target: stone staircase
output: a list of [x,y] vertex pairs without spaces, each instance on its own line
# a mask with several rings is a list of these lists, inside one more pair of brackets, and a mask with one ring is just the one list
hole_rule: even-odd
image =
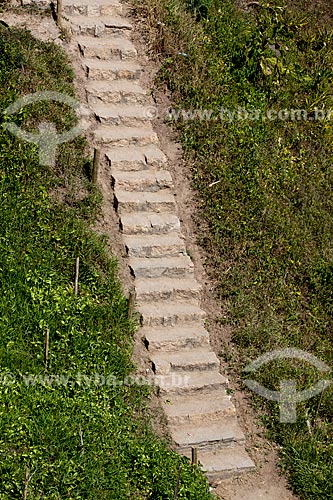
[[204,327],[205,313],[200,307],[201,285],[195,280],[193,263],[187,254],[178,216],[172,178],[168,170],[167,158],[159,148],[158,138],[145,111],[151,102],[140,84],[141,69],[137,59],[137,51],[131,40],[131,23],[128,17],[128,8],[116,0],[63,0],[65,17],[70,23],[72,34],[86,77],[85,85],[87,102],[96,123],[93,133],[94,145],[102,150],[108,163],[114,195],[114,205],[117,213],[131,272],[135,279],[137,308],[141,315],[142,333],[155,376],[162,405],[167,416],[170,434],[179,452],[190,458],[192,448],[198,448],[198,458],[210,481],[214,482],[229,476],[252,470],[254,466],[244,447],[245,437],[238,424],[235,408],[227,391],[228,380],[219,373],[219,361],[210,346],[209,335]]

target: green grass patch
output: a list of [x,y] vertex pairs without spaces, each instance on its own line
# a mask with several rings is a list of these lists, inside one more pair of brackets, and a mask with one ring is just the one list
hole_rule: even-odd
[[[198,468],[168,449],[167,445],[152,433],[149,409],[150,389],[146,386],[119,383],[135,372],[131,361],[135,323],[128,319],[128,303],[118,279],[116,259],[109,256],[105,239],[88,229],[99,213],[100,193],[90,183],[91,160],[86,154],[87,146],[83,137],[59,146],[55,168],[39,166],[38,146],[18,140],[4,129],[3,123],[13,120],[21,127],[32,131],[42,120],[56,123],[58,130],[67,130],[77,122],[73,110],[64,104],[44,102],[27,106],[13,116],[1,115],[0,132],[0,298],[0,371],[1,375],[0,414],[0,500],[22,499],[26,474],[28,479],[28,498],[32,500],[43,499],[137,499],[172,499],[181,465],[179,499],[211,499],[207,482]],[[73,72],[63,51],[55,45],[38,42],[28,32],[0,27],[0,109],[4,109],[18,98],[32,92],[50,90],[74,96]],[[75,296],[73,290],[75,260],[78,256],[80,260],[79,296]],[[48,328],[50,337],[48,367],[44,363],[45,336]]]
[[[278,0],[242,9],[230,1],[181,2],[170,0],[153,0],[147,5],[137,1],[138,9],[145,11],[153,49],[165,57],[156,83],[168,84],[178,111],[209,110],[210,119],[180,119],[176,121],[186,156],[192,166],[193,182],[202,208],[201,215],[208,223],[209,231],[201,232],[200,241],[206,249],[212,274],[218,283],[219,298],[228,306],[228,314],[220,322],[233,326],[233,340],[239,346],[237,359],[239,374],[246,364],[265,352],[292,347],[312,353],[333,368],[332,330],[333,294],[333,113],[329,114],[333,107],[333,34],[331,17],[324,3],[325,20],[321,18],[321,12],[309,8],[308,2],[289,3]],[[282,445],[284,462],[295,490],[306,500],[333,499],[333,454],[332,387],[323,394],[298,405],[298,420],[296,424],[280,425],[278,407],[257,397],[254,401],[273,437]],[[273,362],[265,366],[254,377],[265,386],[278,391],[280,380],[297,378],[300,391],[326,376],[307,363],[295,361]],[[270,119],[281,111],[280,119]]]

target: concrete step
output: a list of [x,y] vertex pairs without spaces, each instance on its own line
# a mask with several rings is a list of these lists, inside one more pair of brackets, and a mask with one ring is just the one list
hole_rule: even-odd
[[231,417],[227,419],[222,419],[219,421],[214,421],[199,425],[185,424],[173,426],[169,425],[169,430],[172,438],[176,445],[179,451],[189,452],[193,446],[201,449],[199,450],[210,450],[238,444],[243,444],[245,441],[245,437],[235,417]]
[[130,22],[125,18],[118,16],[94,16],[76,15],[74,16],[70,15],[65,17],[71,24],[71,29],[74,34],[79,35],[88,35],[96,37],[102,37],[111,34],[123,34],[130,33],[132,26]]
[[174,351],[178,349],[184,351],[187,349],[200,348],[209,348],[209,335],[206,329],[201,324],[189,323],[188,324],[168,327],[146,327],[142,328],[141,333],[143,335],[145,344],[147,348],[150,352],[159,351],[165,353],[169,351]]
[[149,145],[140,147],[134,146],[123,148],[122,147],[118,148],[114,147],[112,150],[106,151],[106,156],[110,164],[111,168],[117,170],[132,171],[145,170],[153,168],[153,169],[165,167],[167,160],[164,154],[156,144],[150,144]]
[[[156,375],[155,378],[160,396],[168,399],[174,395],[208,395],[212,393],[216,393],[217,390],[223,391],[226,387],[229,381],[217,371],[201,371],[179,372],[173,372],[168,375]],[[179,437],[177,441],[181,441]]]
[[113,105],[100,103],[92,106],[93,111],[97,120],[104,125],[116,125],[130,127],[147,127],[152,122],[146,115],[146,107],[138,104],[119,104]]
[[77,37],[77,40],[80,52],[85,58],[96,58],[106,60],[127,60],[134,61],[137,57],[137,52],[132,42],[126,38],[114,35],[114,36],[106,38],[105,37],[99,38],[101,37],[81,36]]
[[85,86],[86,90],[87,100],[90,106],[97,104],[113,104],[117,103],[140,104],[145,104],[147,100],[146,91],[140,86],[136,80],[121,80],[105,81],[106,80],[98,81],[88,81]]
[[141,69],[139,65],[130,61],[108,61],[100,59],[88,59],[84,58],[82,62],[83,69],[85,70],[86,75],[89,80],[121,80],[125,79],[130,80],[139,80],[141,73]]
[[206,317],[206,313],[198,306],[188,303],[183,303],[179,301],[169,301],[168,303],[158,304],[149,304],[145,303],[137,305],[137,309],[141,315],[141,322],[142,326],[152,327],[159,326],[169,327],[174,326],[185,326],[184,323],[191,323],[198,322],[199,325]]
[[117,0],[63,0],[63,12],[68,15],[77,16],[86,16],[90,17],[97,16],[103,16],[108,17],[110,16],[126,14],[125,6]]
[[137,300],[141,302],[158,301],[168,301],[173,300],[190,301],[192,300],[199,301],[202,287],[194,278],[181,278],[159,277],[157,278],[137,278],[135,282],[136,294]]
[[139,278],[154,278],[165,277],[182,279],[183,278],[194,278],[194,266],[189,256],[177,256],[179,257],[159,258],[154,259],[146,258],[131,258],[129,261],[129,266],[134,277]]
[[165,170],[149,170],[128,172],[120,170],[112,170],[111,174],[114,188],[129,191],[145,191],[154,192],[173,187],[173,181],[170,173]]
[[171,191],[167,189],[161,190],[158,192],[124,191],[115,189],[114,193],[115,205],[116,210],[120,214],[132,212],[141,212],[143,211],[159,213],[176,211],[175,197]]
[[150,355],[150,359],[152,363],[154,373],[158,375],[167,375],[172,372],[184,371],[188,372],[195,371],[199,371],[218,370],[220,366],[220,362],[214,352],[206,348],[197,348],[191,350],[168,352],[167,353],[161,352],[155,352]]
[[[245,449],[244,446],[236,445],[231,447],[219,448],[212,450],[204,450],[198,449],[198,461],[202,464],[202,468],[211,484],[215,484],[224,479],[232,477],[239,476],[244,473],[254,471],[255,469],[255,464],[250,458]],[[185,453],[185,455],[190,459],[190,452]]]
[[95,141],[102,145],[119,147],[136,146],[144,146],[152,144],[158,144],[158,137],[151,127],[142,128],[138,127],[106,126],[99,126],[93,133]]
[[170,233],[166,235],[146,235],[142,236],[132,235],[124,235],[123,239],[127,253],[129,257],[148,257],[152,258],[177,256],[186,254],[186,250],[184,240],[180,238],[177,233]]
[[206,422],[219,421],[236,416],[236,410],[231,400],[231,396],[227,395],[226,390],[220,390],[204,395],[199,394],[193,395],[189,394],[183,395],[173,395],[163,401],[162,405],[171,426],[176,426],[184,424],[191,425],[200,425]]
[[123,233],[135,235],[144,234],[158,234],[170,232],[179,232],[180,228],[180,222],[178,218],[175,214],[164,213],[158,214],[151,212],[133,213],[126,214],[121,214],[120,223],[120,227]]

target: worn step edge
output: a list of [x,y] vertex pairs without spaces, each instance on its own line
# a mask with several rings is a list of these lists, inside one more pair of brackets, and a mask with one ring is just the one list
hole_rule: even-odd
[[124,61],[135,61],[137,58],[137,52],[132,42],[127,38],[115,35],[112,38],[98,37],[99,38],[81,35],[76,37],[76,41],[80,52],[83,57],[89,59],[115,60],[116,59]]
[[122,105],[118,104],[114,105],[104,105],[102,104],[92,105],[93,110],[96,120],[100,123],[104,125],[134,127],[148,127],[151,122],[150,118],[146,116],[145,107],[139,104],[131,104]]
[[119,147],[113,147],[112,150],[107,150],[105,153],[107,159],[111,167],[118,170],[131,171],[135,171],[156,168],[164,168],[167,162],[167,158],[157,145],[153,144],[149,144],[144,146],[130,146],[125,148]]
[[101,16],[105,16],[107,17],[115,15],[122,15],[126,14],[128,9],[125,6],[125,5],[116,0],[94,0],[93,2],[90,0],[63,0],[63,12],[68,15],[73,16],[86,16],[90,17]]
[[206,425],[195,425],[185,424],[173,426],[169,426],[170,434],[178,449],[183,450],[188,450],[193,447],[197,447],[201,449],[210,449],[233,445],[236,443],[241,444],[245,443],[245,436],[237,421],[236,417],[223,418],[219,421],[208,422]]
[[139,84],[136,80],[118,79],[120,80],[113,80],[109,81],[105,80],[88,80],[85,85],[87,100],[90,106],[97,105],[103,105],[104,103],[111,104],[118,104],[122,103],[133,104],[147,104],[147,93]]
[[[198,450],[198,460],[210,483],[212,484],[216,484],[225,479],[242,475],[242,474],[254,471],[256,467],[254,463],[249,456],[244,446],[236,445],[237,446],[221,448],[214,450]],[[191,453],[189,452],[182,453],[189,458],[191,458]]]
[[174,302],[171,301],[166,304],[159,304],[158,306],[155,304],[137,304],[137,308],[141,316],[141,324],[144,326],[169,326],[182,325],[185,323],[201,322],[206,318],[206,313],[198,306],[187,303],[182,303],[178,301]]
[[112,169],[111,176],[114,189],[122,191],[134,191],[132,192],[143,191],[156,192],[161,190],[173,188],[173,181],[170,172],[166,170],[153,170],[133,171],[129,172],[121,170]]
[[129,257],[168,257],[186,254],[186,249],[184,241],[178,234],[172,232],[168,234],[148,235],[123,235],[123,239],[126,251]]
[[170,425],[180,425],[184,424],[199,425],[205,422],[209,422],[236,416],[236,410],[230,395],[227,394],[225,390],[219,390],[208,395],[203,395],[197,394],[193,396],[189,394],[180,396],[176,395],[170,396],[162,401],[162,406],[167,416]]
[[155,377],[159,394],[164,397],[173,394],[181,395],[182,394],[209,394],[219,389],[224,390],[227,386],[228,382],[227,378],[222,375],[217,371],[189,372],[173,372],[167,375],[156,375]]
[[[128,235],[159,234],[170,232],[180,232],[180,222],[178,218],[175,214],[166,213],[144,212],[139,213],[133,212],[127,214],[125,213],[120,215],[120,227],[123,233]],[[144,270],[144,265],[137,261],[137,270],[139,276],[140,274],[139,269]],[[133,265],[132,269],[135,275],[136,270]],[[148,272],[146,276],[150,276]]]
[[202,288],[200,284],[193,278],[186,278],[182,279],[170,277],[160,277],[156,278],[138,278],[135,282],[137,300],[141,302],[178,300],[185,301],[199,300]]
[[151,360],[154,373],[159,374],[168,374],[172,372],[188,371],[199,371],[218,370],[220,366],[220,363],[215,353],[207,348],[196,348],[191,350],[170,352],[157,352],[150,354],[150,360]]
[[189,349],[203,347],[209,347],[209,334],[205,328],[201,325],[196,323],[191,324],[169,327],[142,328],[141,333],[144,339],[144,342],[147,348],[151,352],[156,352],[161,351],[164,353],[178,349],[183,351]]
[[110,33],[117,33],[121,30],[122,33],[130,32],[132,29],[132,25],[126,18],[119,16],[95,16],[90,17],[82,15],[71,15],[65,14],[64,18],[71,23],[71,28],[74,33],[85,34],[93,36],[99,36]]
[[169,189],[162,189],[156,192],[148,191],[126,191],[118,189],[114,189],[114,202],[116,210],[119,214],[145,211],[159,213],[171,212],[176,209],[176,203],[174,195]]
[[84,58],[82,61],[82,66],[88,79],[93,81],[110,80],[139,80],[141,73],[141,69],[139,65],[131,61],[123,60],[108,61],[100,59],[92,59]]
[[177,257],[161,258],[152,259],[146,258],[130,258],[128,263],[131,270],[132,275],[137,278],[150,278],[167,277],[183,279],[184,278],[193,278],[194,274],[194,265],[189,257],[181,255]]
[[120,147],[124,147],[136,145],[141,146],[145,146],[151,144],[158,144],[158,138],[156,133],[149,127],[144,128],[136,127],[110,126],[99,126],[93,133],[95,141],[106,146],[114,145]]

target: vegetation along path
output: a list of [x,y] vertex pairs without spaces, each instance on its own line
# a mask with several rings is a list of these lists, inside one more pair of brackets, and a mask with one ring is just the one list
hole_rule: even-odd
[[128,258],[128,264],[135,279],[137,307],[142,319],[141,333],[147,346],[162,404],[168,419],[169,430],[179,452],[190,457],[192,447],[198,448],[198,459],[212,482],[253,469],[254,465],[244,448],[245,437],[238,423],[235,408],[227,392],[228,380],[219,373],[219,360],[210,346],[209,335],[204,326],[205,313],[200,307],[200,285],[194,276],[193,263],[187,254],[178,216],[172,178],[168,170],[167,160],[160,148],[158,138],[152,127],[149,111],[152,102],[140,84],[141,68],[137,61],[137,51],[131,40],[131,22],[126,15],[126,6],[115,0],[64,0],[64,11],[73,35],[71,41],[76,44],[86,76],[87,103],[96,118],[93,134],[94,145],[102,150],[109,164],[114,194],[114,202]]

